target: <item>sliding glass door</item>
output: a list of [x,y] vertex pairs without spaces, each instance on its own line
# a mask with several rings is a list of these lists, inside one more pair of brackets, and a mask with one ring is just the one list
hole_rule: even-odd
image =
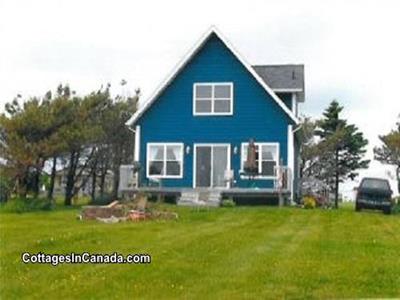
[[221,188],[228,187],[228,183],[225,179],[225,171],[230,168],[230,144],[195,144],[195,160],[194,169],[195,187]]

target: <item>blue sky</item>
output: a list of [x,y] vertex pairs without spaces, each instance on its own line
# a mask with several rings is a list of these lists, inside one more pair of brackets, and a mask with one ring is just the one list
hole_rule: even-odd
[[[377,136],[393,128],[400,112],[400,99],[398,90],[400,74],[400,19],[398,15],[400,5],[398,1],[214,1],[207,0],[197,1],[75,1],[40,0],[34,1],[0,0],[0,103],[1,107],[18,93],[24,96],[44,94],[48,89],[54,89],[60,82],[67,83],[79,93],[86,93],[110,81],[115,93],[121,92],[118,84],[123,77],[129,82],[124,92],[128,93],[140,86],[144,100],[210,25],[216,25],[251,64],[304,63],[306,72],[306,103],[300,106],[301,113],[318,117],[332,99],[338,99],[345,107],[344,116],[359,127],[370,141],[368,157],[372,159],[372,146],[378,144]],[[386,176],[394,170],[373,161],[369,170],[363,171],[361,175]],[[349,182],[343,185],[342,191],[347,194],[356,183]]]

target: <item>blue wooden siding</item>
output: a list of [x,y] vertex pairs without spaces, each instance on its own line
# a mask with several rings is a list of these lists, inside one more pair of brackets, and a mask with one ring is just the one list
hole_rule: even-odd
[[[184,173],[182,179],[163,179],[163,186],[180,187],[192,187],[194,143],[229,143],[231,147],[231,166],[234,171],[237,187],[250,187],[249,180],[241,180],[239,175],[241,143],[247,142],[251,137],[260,142],[278,142],[280,146],[280,157],[285,165],[287,161],[287,132],[288,124],[292,124],[291,120],[279,106],[229,50],[216,36],[212,35],[205,44],[139,120],[137,124],[141,126],[140,161],[143,167],[141,177],[145,178],[146,166],[146,145],[150,142],[181,142],[190,147],[190,154],[184,153]],[[193,84],[197,82],[234,82],[234,92],[233,116],[193,116]],[[259,187],[272,187],[272,180],[260,180],[254,182]],[[238,154],[233,153],[234,146],[238,148]]]

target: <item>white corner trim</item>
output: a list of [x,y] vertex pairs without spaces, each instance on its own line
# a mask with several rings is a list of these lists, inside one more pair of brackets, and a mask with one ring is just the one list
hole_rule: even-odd
[[293,197],[294,193],[293,189],[294,183],[294,138],[293,127],[292,125],[288,125],[287,140],[287,161],[290,174],[290,186],[291,196],[292,202],[294,199]]
[[297,116],[296,108],[297,102],[297,98],[296,93],[292,93],[291,102],[291,109],[293,113]]
[[252,67],[239,53],[227,39],[215,26],[211,26],[202,36],[171,72],[162,82],[152,94],[141,108],[139,108],[125,124],[129,126],[133,125],[140,117],[153,103],[157,98],[172,81],[180,71],[190,60],[207,40],[212,33],[216,34],[219,39],[220,39],[256,80],[267,92],[273,99],[285,112],[294,122],[295,124],[299,124],[299,121],[295,115],[286,106],[275,93],[263,80],[255,71]]
[[140,125],[137,125],[135,128],[135,136],[134,153],[134,161],[138,162],[140,159],[140,140],[141,138]]

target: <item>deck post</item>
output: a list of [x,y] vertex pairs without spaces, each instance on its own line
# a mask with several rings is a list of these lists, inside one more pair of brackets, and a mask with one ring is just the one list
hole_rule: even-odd
[[279,207],[282,207],[284,204],[284,199],[282,191],[284,186],[283,179],[284,179],[282,165],[283,167],[283,161],[284,160],[280,159],[280,164],[277,168],[277,183],[278,197],[278,201]]
[[279,203],[279,207],[282,207],[284,204],[284,198],[281,190],[280,188],[278,193]]

